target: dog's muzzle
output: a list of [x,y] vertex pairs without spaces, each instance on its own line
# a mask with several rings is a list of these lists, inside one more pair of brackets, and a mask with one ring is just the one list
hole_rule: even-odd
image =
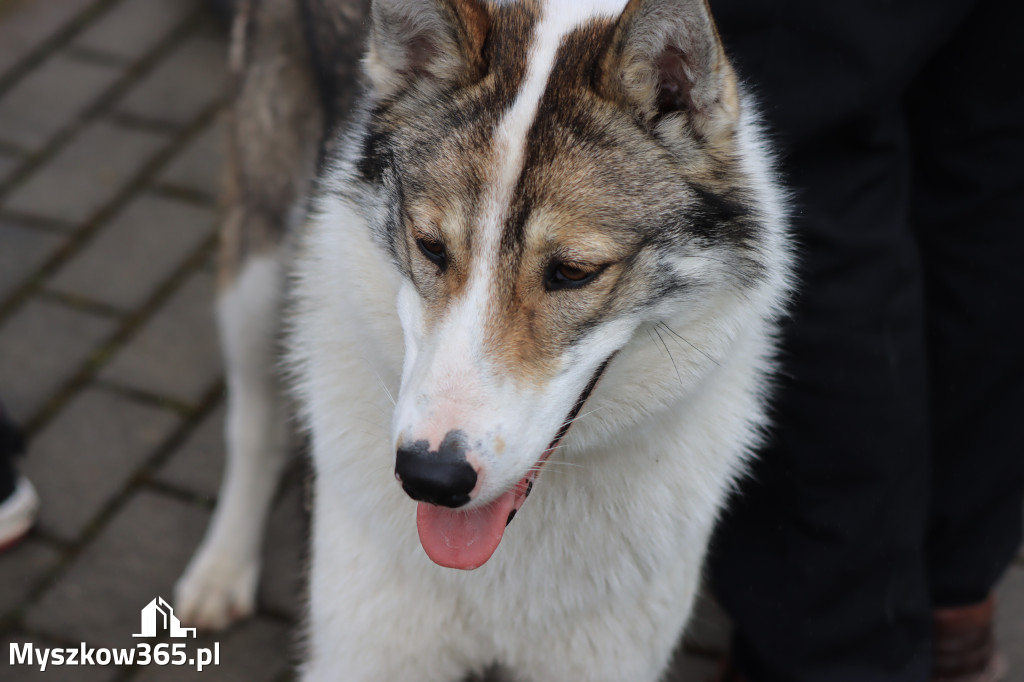
[[397,450],[395,474],[406,493],[416,501],[449,508],[458,508],[468,503],[478,478],[477,473],[467,460],[461,436],[450,432],[436,451],[430,451],[427,441],[419,441],[409,444],[400,445]]

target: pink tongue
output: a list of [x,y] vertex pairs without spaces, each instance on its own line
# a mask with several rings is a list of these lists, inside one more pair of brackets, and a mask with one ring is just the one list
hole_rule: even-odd
[[455,510],[423,503],[418,503],[417,524],[420,541],[429,558],[443,567],[465,570],[475,569],[487,562],[496,550],[502,538],[510,513],[515,506],[517,494],[514,488],[486,506],[469,510]]

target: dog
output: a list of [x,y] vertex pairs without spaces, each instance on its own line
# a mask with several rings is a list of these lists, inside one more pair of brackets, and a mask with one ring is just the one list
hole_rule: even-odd
[[278,333],[283,330],[284,374],[310,439],[314,476],[304,680],[453,682],[491,670],[520,681],[653,682],[663,676],[692,606],[714,521],[765,432],[777,327],[792,285],[786,203],[750,99],[743,93],[704,0],[373,0],[266,0],[241,4],[232,42],[232,69],[236,73],[218,310],[227,371],[227,471],[210,531],[176,589],[178,614],[189,623],[218,628],[253,610],[260,533],[286,450],[287,426],[275,363]]

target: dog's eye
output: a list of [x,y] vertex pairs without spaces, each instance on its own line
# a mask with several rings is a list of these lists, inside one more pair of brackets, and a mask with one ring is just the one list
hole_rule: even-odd
[[554,262],[549,267],[545,279],[545,285],[548,290],[570,289],[579,288],[588,284],[592,281],[603,271],[604,267],[595,267],[567,262]]
[[421,237],[416,239],[417,246],[426,258],[443,270],[447,267],[448,259],[447,253],[443,244],[433,239],[426,237]]

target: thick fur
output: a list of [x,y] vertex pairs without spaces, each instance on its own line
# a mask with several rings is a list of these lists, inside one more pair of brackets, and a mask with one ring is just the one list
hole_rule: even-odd
[[[749,103],[743,98],[703,2],[692,0],[596,0],[576,1],[376,0],[366,59],[367,91],[344,136],[328,135],[318,192],[291,262],[295,283],[287,320],[289,366],[302,416],[311,435],[315,475],[305,680],[453,682],[496,665],[522,681],[655,682],[663,673],[692,605],[708,540],[721,506],[763,432],[775,326],[788,289],[789,257],[783,203]],[[479,482],[466,509],[481,509],[534,471],[593,380],[600,379],[567,436],[537,475],[536,485],[490,561],[471,573],[442,568],[429,560],[417,539],[416,505],[394,481],[395,447],[421,440],[435,447],[453,431],[462,434]],[[237,267],[224,301],[252,299],[288,250],[283,246]],[[587,279],[585,286],[565,285],[563,266]],[[240,333],[225,319],[226,335]]]

